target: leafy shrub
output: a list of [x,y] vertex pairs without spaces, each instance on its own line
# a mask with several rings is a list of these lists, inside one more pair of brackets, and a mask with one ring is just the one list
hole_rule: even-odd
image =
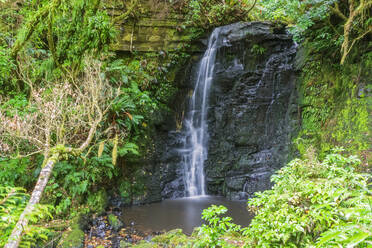
[[46,188],[45,193],[49,203],[54,204],[57,214],[65,214],[69,213],[71,209],[78,207],[81,204],[88,203],[88,205],[92,206],[92,210],[100,211],[102,198],[99,189],[104,187],[105,183],[112,179],[117,170],[115,170],[110,154],[106,152],[99,157],[93,155],[85,161],[81,158],[71,159],[57,163],[54,169],[53,174]]
[[[64,70],[70,70],[74,72],[79,72],[83,67],[83,57],[87,54],[93,55],[97,57],[104,51],[108,51],[108,46],[115,38],[116,32],[106,11],[100,9],[101,1],[74,0],[66,2],[62,1],[58,4],[51,5],[50,1],[43,0],[33,5],[26,13],[24,18],[31,23],[37,12],[45,9],[49,9],[49,13],[48,18],[41,17],[39,23],[34,27],[33,34],[30,40],[32,47],[28,52],[32,57],[37,57],[36,61],[40,63],[40,56],[38,59],[39,48],[43,49],[47,48],[42,56],[44,59],[42,64],[43,66],[37,70],[43,73],[41,70],[46,69],[45,73],[49,73],[46,63],[50,63],[47,56],[52,59],[53,63],[51,63]],[[18,39],[22,40],[25,39],[24,34],[30,31],[30,25],[26,24],[18,33]],[[37,11],[34,9],[37,5]]]
[[[12,187],[0,186],[0,247],[3,247],[6,243],[18,219],[26,205],[28,201],[29,197],[25,192],[24,188]],[[29,225],[25,230],[20,247],[30,247],[34,246],[38,242],[47,240],[50,232],[47,228],[39,225]],[[31,224],[35,224],[39,222],[46,219],[51,218],[51,207],[49,206],[37,205],[37,206],[30,216],[27,217],[30,219]]]
[[295,159],[273,176],[271,181],[275,182],[273,189],[256,194],[256,198],[251,199],[248,203],[249,209],[257,213],[246,233],[252,240],[250,244],[254,246],[265,247],[356,247],[367,247],[372,244],[372,193],[368,186],[368,180],[371,176],[357,173],[355,170],[361,161],[353,156],[345,157],[337,153],[329,154],[321,163],[310,155],[306,160]]
[[198,237],[195,243],[197,247],[227,247],[228,243],[221,237],[228,233],[240,231],[240,226],[232,223],[232,218],[227,216],[221,217],[227,212],[227,208],[221,205],[219,206],[213,205],[207,209],[203,210],[202,215],[202,219],[206,221],[207,223],[198,228],[198,232],[197,233]]
[[266,49],[263,47],[257,44],[254,44],[251,49],[251,52],[257,55],[261,55],[265,53]]
[[[372,33],[370,27],[372,20],[368,15],[371,10],[371,5],[364,1],[351,1],[329,0],[325,1],[313,0],[307,0],[303,1],[297,0],[264,0],[260,2],[260,7],[262,12],[262,16],[265,20],[269,20],[283,22],[288,25],[291,32],[294,36],[294,39],[298,41],[306,40],[312,44],[312,48],[316,51],[322,50],[322,52],[327,54],[338,60],[343,65],[353,48],[353,46],[358,57],[364,53],[357,49],[357,45],[360,48],[368,47],[368,34]],[[363,39],[367,41],[363,45]]]
[[0,159],[0,185],[7,186],[20,186],[26,188],[30,187],[34,182],[33,171],[29,169],[29,164],[32,160],[28,158],[16,159]]
[[9,95],[9,90],[13,88],[14,88],[15,85],[13,81],[12,74],[13,71],[16,67],[13,60],[10,56],[10,50],[5,48],[0,45],[0,94],[3,94],[7,92]]

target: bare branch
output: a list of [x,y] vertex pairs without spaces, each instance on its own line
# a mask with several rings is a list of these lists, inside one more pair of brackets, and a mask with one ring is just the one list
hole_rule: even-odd
[[[14,248],[18,247],[23,231],[28,225],[28,217],[34,209],[36,204],[40,201],[42,194],[54,167],[55,163],[65,154],[74,155],[79,155],[92,144],[98,128],[113,101],[118,95],[113,87],[108,83],[107,79],[101,78],[101,64],[88,58],[84,72],[79,78],[79,84],[76,84],[75,78],[71,77],[69,81],[56,82],[53,86],[47,89],[43,88],[36,89],[32,89],[31,94],[29,108],[21,115],[8,116],[0,110],[0,118],[1,122],[7,125],[0,125],[0,149],[6,151],[11,156],[21,139],[29,142],[35,146],[41,148],[28,155],[44,152],[44,163],[37,182],[31,196],[30,200],[20,217],[8,240],[4,248]],[[53,138],[57,135],[57,139]],[[61,140],[64,144],[60,144]]]

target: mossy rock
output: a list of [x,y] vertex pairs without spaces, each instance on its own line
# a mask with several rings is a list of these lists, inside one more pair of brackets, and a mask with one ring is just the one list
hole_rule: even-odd
[[133,246],[129,243],[123,240],[121,241],[120,242],[120,248],[126,248],[131,247]]
[[182,232],[182,229],[174,229],[164,234],[157,236],[152,239],[152,241],[158,244],[165,245],[173,247],[177,246],[181,246],[185,245],[189,242],[189,238]]
[[100,214],[104,213],[105,209],[106,208],[108,203],[108,199],[107,194],[105,190],[101,190],[93,194],[89,195],[87,202],[90,210],[100,215]]
[[118,219],[118,217],[113,214],[109,214],[111,215],[108,215],[108,219],[109,223],[113,230],[118,231],[123,227],[123,223]]
[[143,240],[141,241],[135,245],[129,246],[120,246],[120,248],[132,247],[135,248],[159,248],[163,246],[160,246],[154,243],[150,242],[148,242]]
[[84,246],[84,233],[80,228],[78,224],[76,223],[71,226],[71,230],[69,231],[67,231],[63,234],[61,239],[57,246],[57,248],[83,248]]

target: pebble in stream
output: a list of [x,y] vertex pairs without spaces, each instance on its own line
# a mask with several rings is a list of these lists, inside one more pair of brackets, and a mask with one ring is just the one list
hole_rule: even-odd
[[[109,218],[110,214],[94,218],[91,222],[89,228],[85,231],[85,235],[84,248],[107,247],[120,248],[120,242],[123,241],[131,244],[135,244],[142,240],[150,241],[154,235],[158,235],[161,233],[144,233],[139,231],[134,228],[134,222],[126,226],[124,222],[124,227],[117,230],[114,226],[110,225]],[[121,214],[116,212],[115,217],[116,216]]]

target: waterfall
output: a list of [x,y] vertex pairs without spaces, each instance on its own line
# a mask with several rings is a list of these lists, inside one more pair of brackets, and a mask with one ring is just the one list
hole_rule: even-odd
[[213,80],[213,73],[220,29],[216,28],[209,38],[207,49],[202,58],[199,65],[193,93],[189,103],[189,111],[184,122],[186,130],[183,142],[184,149],[180,151],[182,159],[182,165],[184,169],[184,179],[186,195],[191,196],[206,195],[205,185],[204,162],[207,158],[207,144],[208,134],[207,117],[208,99],[210,90],[210,86]]

